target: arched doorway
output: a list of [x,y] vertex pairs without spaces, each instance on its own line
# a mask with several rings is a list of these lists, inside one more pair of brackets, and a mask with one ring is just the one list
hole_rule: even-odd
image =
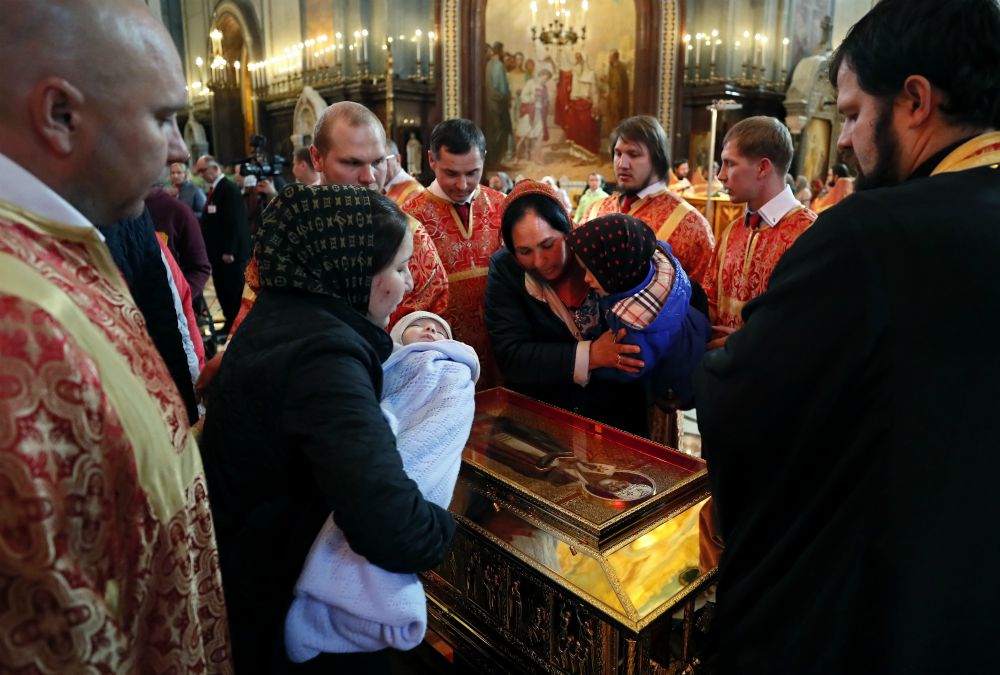
[[249,138],[256,132],[257,121],[250,79],[247,70],[247,64],[259,58],[260,44],[258,23],[252,6],[244,0],[224,0],[216,6],[211,30],[219,37],[212,40],[213,59],[217,65],[212,70],[211,86],[213,90],[212,119],[213,148],[220,161],[233,162],[244,158],[249,152]]

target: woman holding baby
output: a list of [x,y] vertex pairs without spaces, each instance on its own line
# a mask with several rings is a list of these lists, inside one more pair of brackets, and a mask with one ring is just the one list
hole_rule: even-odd
[[442,561],[454,533],[454,520],[444,508],[426,499],[404,468],[393,431],[382,411],[383,364],[394,348],[385,328],[390,315],[412,285],[408,265],[413,243],[404,215],[387,198],[354,186],[333,185],[309,187],[296,184],[286,188],[267,208],[256,242],[261,294],[231,342],[209,395],[202,448],[218,542],[236,672],[388,672],[387,653],[323,654],[298,666],[290,660],[284,639],[285,620],[306,556],[330,515],[350,550],[383,571],[406,574],[429,570]]

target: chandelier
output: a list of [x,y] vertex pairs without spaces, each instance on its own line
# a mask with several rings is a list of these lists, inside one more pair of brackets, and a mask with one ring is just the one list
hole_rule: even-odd
[[578,34],[573,25],[569,23],[571,19],[571,12],[565,8],[566,0],[548,0],[548,9],[549,21],[540,26],[536,25],[538,9],[537,2],[533,0],[530,5],[532,16],[532,25],[531,29],[532,41],[541,41],[544,45],[560,47],[575,44],[579,41],[586,41],[586,15],[588,8],[588,0],[581,1],[582,26]]

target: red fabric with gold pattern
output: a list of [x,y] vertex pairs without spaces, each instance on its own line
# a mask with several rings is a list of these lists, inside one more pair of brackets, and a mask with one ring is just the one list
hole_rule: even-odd
[[395,312],[391,316],[388,326],[390,330],[399,318],[414,311],[423,310],[443,315],[447,309],[449,301],[449,287],[448,276],[436,246],[425,228],[411,215],[408,219],[413,239],[413,254],[409,265],[413,283],[413,291],[405,296]]
[[743,217],[730,224],[722,235],[711,260],[710,271],[705,280],[704,287],[709,299],[711,323],[739,329],[743,324],[741,313],[744,305],[767,290],[771,274],[779,260],[800,235],[808,229],[818,216],[809,209],[799,208],[788,213],[773,227],[763,226],[755,229],[745,226]]
[[[667,240],[679,262],[692,280],[702,282],[709,267],[709,263],[714,245],[714,237],[709,223],[701,213],[691,207],[678,196],[666,189],[641,199],[632,206],[627,213],[644,222],[661,238],[661,230],[670,218],[675,209],[682,208],[687,210]],[[588,216],[588,220],[598,217],[620,212],[621,194],[616,192],[594,204]]]
[[496,379],[494,361],[484,318],[484,298],[490,256],[499,249],[501,237],[501,210],[506,195],[481,185],[472,200],[469,228],[463,226],[453,205],[426,190],[409,200],[404,206],[404,211],[420,221],[435,245],[448,276],[448,308],[440,313],[451,325],[456,339],[472,346],[479,356],[482,366],[478,388],[487,388],[495,385]]
[[[203,473],[198,471],[185,487],[182,506],[167,523],[157,519],[155,503],[139,482],[136,454],[108,397],[95,361],[58,320],[37,305],[15,295],[0,295],[0,672],[44,673],[226,673],[231,672],[225,611],[212,522]],[[122,357],[162,413],[178,455],[192,450],[183,404],[146,331],[142,317],[122,284],[111,283],[92,263],[86,245],[42,235],[27,226],[0,218],[0,252],[21,260],[54,285],[61,300],[76,305]]]
[[401,207],[411,198],[415,196],[418,192],[423,190],[422,186],[416,179],[411,179],[396,184],[390,187],[386,192],[386,196],[394,201],[397,205]]

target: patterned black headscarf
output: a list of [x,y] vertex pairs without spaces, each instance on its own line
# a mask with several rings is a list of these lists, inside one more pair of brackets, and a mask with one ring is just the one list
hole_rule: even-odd
[[287,186],[264,210],[261,225],[256,234],[255,252],[261,288],[295,289],[316,294],[340,298],[362,314],[367,313],[373,273],[374,236],[370,191],[362,187],[346,185],[330,185],[308,186],[296,183]]
[[644,281],[650,270],[650,263],[656,247],[656,238],[651,229],[642,221],[626,214],[611,214],[590,221],[573,230],[567,237],[568,246],[583,262],[607,293],[614,294],[630,290]]

